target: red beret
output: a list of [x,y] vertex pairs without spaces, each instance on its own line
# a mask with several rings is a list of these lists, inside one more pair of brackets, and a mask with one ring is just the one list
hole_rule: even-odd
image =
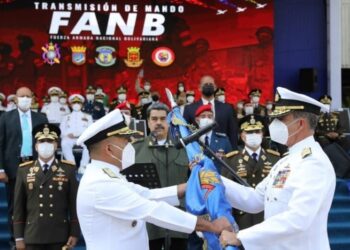
[[123,102],[116,106],[116,109],[125,110],[130,110],[131,108],[130,109],[130,104],[127,102]]
[[213,112],[212,110],[212,106],[209,102],[209,104],[203,105],[198,108],[195,113],[195,115],[196,117],[200,115],[202,112],[207,111]]

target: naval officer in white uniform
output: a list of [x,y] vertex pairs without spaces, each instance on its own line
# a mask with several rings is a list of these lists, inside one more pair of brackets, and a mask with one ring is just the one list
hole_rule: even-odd
[[219,233],[226,228],[230,228],[229,222],[223,218],[210,222],[187,213],[170,205],[179,205],[178,198],[183,196],[185,191],[185,184],[159,189],[150,189],[128,182],[119,171],[128,166],[135,153],[132,145],[128,142],[131,135],[139,132],[128,129],[125,120],[119,109],[115,109],[91,125],[79,138],[77,143],[87,145],[90,153],[91,160],[80,182],[77,198],[77,212],[81,228],[88,250],[149,250],[147,233],[145,221],[171,230],[190,233],[195,230]]
[[50,103],[42,107],[41,112],[46,114],[49,123],[60,124],[62,120],[62,118],[70,112],[68,108],[60,103],[59,100],[59,95],[61,94],[62,90],[58,87],[52,87],[48,89],[48,94],[50,97]]
[[327,221],[329,212],[334,194],[336,178],[332,164],[318,143],[313,136],[320,112],[327,109],[325,105],[307,96],[290,91],[284,88],[278,87],[275,102],[275,110],[269,115],[275,118],[269,127],[271,139],[277,142],[288,146],[289,154],[277,162],[273,167],[270,173],[255,189],[245,187],[225,179],[226,193],[229,201],[233,207],[251,213],[257,213],[264,210],[264,221],[247,229],[241,230],[237,234],[224,231],[221,235],[220,240],[223,245],[243,245],[246,250],[329,250],[330,248],[327,232]]

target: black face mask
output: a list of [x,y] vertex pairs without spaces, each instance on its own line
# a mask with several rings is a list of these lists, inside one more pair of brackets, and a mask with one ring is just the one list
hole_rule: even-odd
[[152,100],[155,102],[159,101],[159,96],[157,95],[152,95]]
[[213,84],[209,83],[205,83],[202,88],[202,94],[207,97],[212,97],[210,96],[214,95],[215,90]]

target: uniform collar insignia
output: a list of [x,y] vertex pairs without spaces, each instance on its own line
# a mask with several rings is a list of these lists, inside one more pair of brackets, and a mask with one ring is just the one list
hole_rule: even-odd
[[312,154],[312,152],[310,147],[306,147],[308,148],[304,148],[301,154],[302,158],[306,158],[308,156]]
[[244,161],[248,161],[249,159],[249,157],[250,156],[246,155],[243,157]]
[[118,177],[111,169],[107,168],[103,168],[102,170],[103,170],[105,174],[106,174],[111,178],[118,178]]

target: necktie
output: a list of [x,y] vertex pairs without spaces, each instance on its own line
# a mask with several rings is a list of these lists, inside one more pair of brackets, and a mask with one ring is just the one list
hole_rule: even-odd
[[22,143],[21,152],[21,156],[32,156],[32,137],[29,124],[28,118],[27,114],[22,114],[21,131],[22,129]]
[[205,145],[208,146],[209,146],[209,136],[205,136]]
[[47,173],[49,166],[48,164],[44,164],[43,167],[44,167],[43,172],[45,175]]
[[252,155],[252,157],[257,163],[257,153],[254,152]]

